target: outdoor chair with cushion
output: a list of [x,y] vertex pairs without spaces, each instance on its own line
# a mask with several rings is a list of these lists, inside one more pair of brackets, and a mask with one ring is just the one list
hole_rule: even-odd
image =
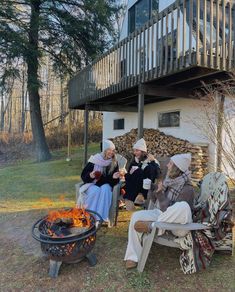
[[[111,206],[109,212],[109,218],[108,227],[111,227],[116,226],[117,222],[118,212],[118,202],[120,198],[120,195],[121,183],[117,183],[113,188],[112,197],[112,201]],[[85,183],[81,182],[78,182],[80,183],[75,184],[76,196],[76,203],[79,205],[83,205],[83,199],[80,195],[79,188]],[[119,170],[126,167],[127,159],[123,156],[119,154],[116,154],[118,163]]]
[[[229,193],[226,176],[222,173],[208,173],[202,181],[200,193],[195,203],[195,207],[198,211],[198,217],[193,223],[187,224],[177,224],[171,223],[155,222],[150,234],[143,235],[143,249],[139,263],[137,268],[139,272],[143,271],[153,242],[162,245],[179,248],[184,251],[180,258],[181,268],[185,274],[190,274],[195,272],[203,266],[200,262],[196,262],[196,257],[193,248],[195,248],[193,239],[197,236],[197,240],[203,242],[203,239],[207,239],[205,244],[208,253],[198,255],[208,257],[203,264],[208,267],[210,261],[208,258],[213,255],[214,250],[218,250],[229,251],[231,254],[233,250],[232,232],[231,228],[227,229],[222,224],[227,221],[232,224],[231,219],[232,210],[229,201]],[[178,238],[171,233],[175,230],[181,230],[188,231],[187,236],[180,238]],[[158,237],[157,232],[159,228],[167,231],[162,235]],[[148,209],[154,209],[154,204],[152,200],[150,200]]]

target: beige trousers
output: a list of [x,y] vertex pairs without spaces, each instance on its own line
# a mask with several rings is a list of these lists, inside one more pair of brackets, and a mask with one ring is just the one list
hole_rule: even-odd
[[[172,223],[177,223],[184,224],[192,222],[192,215],[190,207],[187,202],[176,202],[175,204],[167,208],[168,209],[164,212],[158,209],[138,211],[133,213],[129,226],[128,239],[128,243],[124,260],[131,260],[137,262],[139,261],[143,248],[141,242],[142,237],[142,233],[138,233],[134,228],[135,223],[138,221],[152,221]],[[174,232],[176,236],[181,236],[179,237],[185,236],[186,232],[181,230]],[[158,235],[162,235],[164,232],[164,230],[158,230]]]

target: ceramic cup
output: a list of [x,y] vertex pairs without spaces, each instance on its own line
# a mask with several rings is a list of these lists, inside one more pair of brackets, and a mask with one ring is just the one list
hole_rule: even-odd
[[152,181],[149,179],[147,178],[143,180],[143,189],[148,190],[152,187],[151,186]]

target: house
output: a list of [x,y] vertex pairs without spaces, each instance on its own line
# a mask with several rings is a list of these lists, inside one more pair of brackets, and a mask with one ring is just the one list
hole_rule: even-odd
[[[143,128],[157,128],[167,134],[183,139],[187,139],[192,143],[209,145],[209,160],[210,171],[221,168],[231,175],[235,175],[223,155],[221,143],[228,138],[220,122],[221,108],[226,114],[230,114],[231,123],[234,123],[234,118],[228,105],[232,102],[231,97],[221,93],[216,93],[216,97],[218,109],[213,108],[210,117],[212,124],[216,125],[216,134],[212,142],[210,127],[204,127],[208,122],[208,100],[201,98],[205,95],[202,82],[214,90],[218,84],[217,80],[226,81],[231,79],[229,72],[233,70],[235,63],[235,47],[234,43],[235,29],[235,1],[193,0],[179,0],[175,1],[167,0],[129,0],[123,23],[120,40],[117,44],[102,56],[79,72],[69,83],[69,106],[74,109],[95,110],[103,111],[103,138],[109,138],[124,134],[134,128],[138,127],[138,137],[143,136]],[[228,141],[224,147],[230,148]]]

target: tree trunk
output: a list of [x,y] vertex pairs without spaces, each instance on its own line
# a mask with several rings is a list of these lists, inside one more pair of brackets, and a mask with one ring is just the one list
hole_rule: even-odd
[[22,86],[21,103],[21,133],[23,133],[25,129],[25,98],[26,100],[25,91],[25,66],[23,66],[22,75]]
[[5,115],[4,106],[4,102],[3,98],[4,98],[2,94],[1,99],[1,112],[0,116],[1,114],[0,121],[0,130],[1,132],[4,131],[5,123],[4,125],[5,119]]
[[60,113],[61,117],[60,121],[62,126],[64,126],[65,122],[64,111],[64,89],[63,85],[64,85],[63,79],[64,78],[60,77]]
[[29,96],[30,110],[31,123],[36,156],[38,162],[49,160],[51,157],[48,146],[46,142],[41,113],[40,103],[38,74],[39,58],[38,38],[39,30],[39,22],[40,8],[41,0],[30,0],[31,10],[30,22],[29,37],[29,47],[28,56],[26,60],[27,64],[27,71],[28,79],[27,84]]
[[9,102],[8,113],[8,133],[11,133],[12,129],[12,95]]

